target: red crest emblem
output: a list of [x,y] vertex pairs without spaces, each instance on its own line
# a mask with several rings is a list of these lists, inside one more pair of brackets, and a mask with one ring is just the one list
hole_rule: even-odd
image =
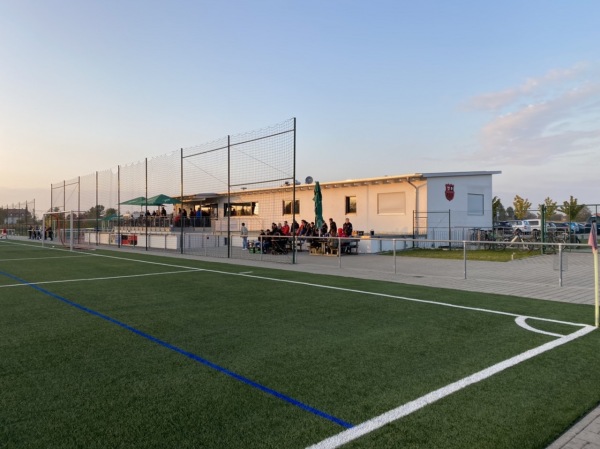
[[445,196],[448,201],[452,201],[454,197],[455,192],[454,191],[454,184],[447,184],[445,185],[446,189],[445,192]]

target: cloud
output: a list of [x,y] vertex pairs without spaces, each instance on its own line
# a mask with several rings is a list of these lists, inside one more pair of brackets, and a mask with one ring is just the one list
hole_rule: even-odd
[[550,86],[564,82],[576,78],[587,70],[588,64],[580,63],[569,69],[551,69],[544,75],[538,78],[530,78],[526,80],[520,85],[516,87],[506,89],[499,92],[485,93],[474,97],[468,101],[467,106],[469,109],[478,110],[497,111],[517,101],[524,96],[530,96]]
[[581,81],[576,78],[585,73],[583,64],[568,70],[552,70],[538,79],[531,79],[519,86],[496,93],[482,95],[475,98],[473,104],[477,103],[484,109],[504,108],[505,112],[497,115],[479,131],[479,149],[464,157],[473,160],[510,165],[541,164],[557,157],[588,153],[600,145],[600,83]]

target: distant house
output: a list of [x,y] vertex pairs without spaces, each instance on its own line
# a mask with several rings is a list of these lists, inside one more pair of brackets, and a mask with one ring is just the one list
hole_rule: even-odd
[[[492,227],[492,177],[501,171],[471,171],[466,172],[418,173],[379,177],[320,182],[323,200],[323,218],[327,221],[332,217],[340,228],[347,216],[352,223],[354,231],[381,236],[419,236],[444,239],[451,237],[461,239],[467,229]],[[304,219],[310,222],[315,220],[313,196],[315,184],[296,184],[295,208],[293,205],[293,186],[287,185],[275,188],[268,188],[239,191],[231,194],[229,204],[225,193],[200,194],[186,198],[184,205],[201,206],[212,218],[212,226],[214,231],[237,231],[242,221],[253,231],[270,228],[272,222],[280,223],[286,220],[291,224],[294,210],[296,222]]]
[[19,209],[13,208],[11,209],[3,209],[4,217],[3,224],[10,225],[17,224],[18,221],[30,216],[29,212],[25,209]]

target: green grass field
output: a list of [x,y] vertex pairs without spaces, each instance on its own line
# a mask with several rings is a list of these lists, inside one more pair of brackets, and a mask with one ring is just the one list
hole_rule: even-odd
[[[23,242],[0,241],[0,448],[302,448],[306,447],[385,448],[544,448],[600,401],[597,376],[600,372],[599,333],[588,328],[593,322],[593,307],[331,276],[113,251],[70,252]],[[517,325],[517,316],[528,316],[527,324],[545,334]],[[387,420],[383,426],[373,424],[376,416]]]

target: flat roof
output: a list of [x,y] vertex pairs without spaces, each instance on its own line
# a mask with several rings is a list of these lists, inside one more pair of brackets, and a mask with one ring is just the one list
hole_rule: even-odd
[[[396,183],[414,181],[424,181],[429,178],[452,177],[480,176],[485,175],[489,176],[503,173],[500,171],[463,171],[459,172],[415,173],[396,175],[385,175],[381,177],[349,179],[344,180],[319,182],[322,187],[345,187],[374,184],[386,183]],[[260,192],[261,193],[276,191],[291,191],[294,187],[291,183],[288,185],[283,185],[275,187],[268,187],[252,189],[247,189],[243,188],[233,190],[231,193],[235,195]],[[184,202],[200,201],[204,201],[210,198],[215,198],[227,195],[227,192],[221,193],[201,193],[194,195],[188,195],[184,196]],[[296,183],[296,190],[314,189],[315,181],[309,184],[303,183]]]

